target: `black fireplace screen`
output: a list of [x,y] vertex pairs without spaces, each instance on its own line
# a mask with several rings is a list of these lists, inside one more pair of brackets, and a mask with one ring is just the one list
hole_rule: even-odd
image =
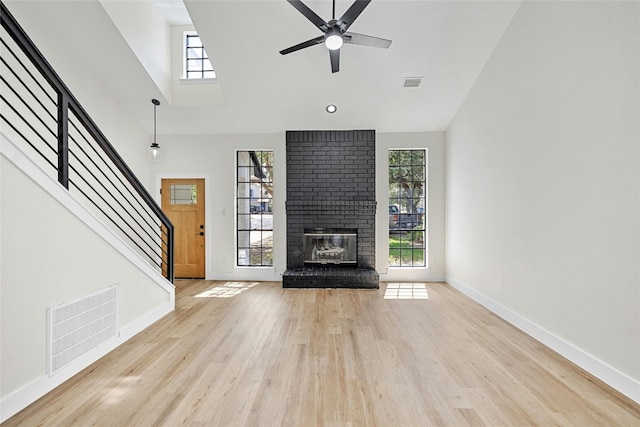
[[310,266],[328,264],[334,265],[357,266],[357,229],[304,229],[304,264]]

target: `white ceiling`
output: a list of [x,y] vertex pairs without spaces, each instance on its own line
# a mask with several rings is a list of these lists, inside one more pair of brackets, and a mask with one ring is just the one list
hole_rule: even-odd
[[[346,44],[341,50],[340,72],[332,75],[327,48],[320,44],[282,57],[280,50],[320,35],[319,30],[285,0],[185,0],[184,5],[175,0],[154,0],[158,11],[171,24],[183,24],[190,19],[204,42],[218,75],[218,83],[227,105],[203,107],[171,106],[109,17],[96,1],[46,1],[38,6],[67,41],[83,54],[87,62],[142,126],[150,130],[151,97],[163,100],[158,112],[158,134],[195,134],[274,133],[292,129],[374,129],[380,132],[404,132],[445,130],[519,7],[520,1],[483,1],[373,0],[351,27],[350,31],[393,40],[388,50]],[[304,2],[325,20],[331,19],[331,0],[310,0]],[[404,77],[423,77],[419,88],[402,88]],[[353,2],[338,0],[335,14],[340,17]],[[338,112],[332,115],[325,112],[327,103],[337,104]],[[78,40],[78,30],[87,35],[85,41]],[[115,73],[113,63],[119,66]]]

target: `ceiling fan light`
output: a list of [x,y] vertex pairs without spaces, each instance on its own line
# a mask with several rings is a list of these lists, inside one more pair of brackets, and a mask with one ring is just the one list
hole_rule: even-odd
[[340,33],[337,34],[335,33],[326,37],[325,42],[326,47],[331,50],[335,50],[340,49],[343,44],[343,39]]

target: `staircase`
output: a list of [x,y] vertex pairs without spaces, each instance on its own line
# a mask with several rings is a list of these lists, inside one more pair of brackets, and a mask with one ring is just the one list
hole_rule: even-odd
[[[173,255],[173,226],[149,193],[26,34],[4,4],[0,2],[1,38],[0,73],[0,211],[1,265],[0,310],[2,317],[0,340],[0,384],[0,423],[172,311],[175,306]],[[61,351],[57,343],[68,341],[59,327],[53,340],[54,317],[66,307],[77,307],[79,312],[86,312],[83,301],[89,301],[109,289],[109,313],[102,315],[100,303],[92,311],[92,317],[78,315],[77,320],[69,319],[76,331],[96,330],[78,341],[79,352],[75,345],[67,346],[64,365],[49,363]],[[100,324],[108,318],[108,335]]]

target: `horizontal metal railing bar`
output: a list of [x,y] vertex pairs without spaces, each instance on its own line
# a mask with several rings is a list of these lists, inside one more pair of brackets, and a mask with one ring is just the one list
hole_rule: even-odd
[[[15,107],[9,103],[5,97],[0,93],[0,99],[22,120],[45,144],[53,153],[58,154],[57,150],[50,145],[47,141],[33,126],[29,121],[27,121],[21,113],[17,111]],[[11,127],[15,131],[33,148],[44,158],[47,159],[47,158],[29,139],[25,137],[23,133],[16,128],[3,114],[2,117]]]
[[[156,229],[157,224],[151,224],[146,220],[121,190],[118,186],[115,185],[100,166],[95,161],[71,135],[70,138],[76,146],[112,186],[118,193],[122,197],[149,228]],[[131,217],[136,224],[145,230],[145,233],[153,239],[154,235],[149,234],[145,227],[138,221],[120,201],[103,183],[102,186],[109,194]],[[82,166],[95,178],[97,182],[102,182],[80,159],[70,148],[70,151]],[[118,180],[124,185],[120,179],[109,166],[106,162],[105,164]],[[155,237],[160,237],[159,232],[155,232]],[[125,186],[132,197],[136,197]],[[84,139],[84,137],[80,132],[80,136]]]
[[[73,184],[76,189],[104,215],[111,220],[112,223],[122,232],[126,234],[125,232],[104,210],[90,197],[79,187],[72,180],[68,181]],[[153,260],[155,255],[150,255],[140,246],[134,241],[131,242],[138,247],[150,260],[152,262],[159,267],[161,267],[161,262],[160,264],[154,261]]]
[[1,22],[3,26],[21,49],[42,75],[57,92],[65,92],[70,93],[62,81],[52,67],[33,43],[8,11],[2,2]]
[[[122,215],[115,210],[111,205],[84,177],[72,164],[70,167],[87,185],[97,196],[101,198],[122,221],[140,238],[146,243],[146,239],[138,233],[131,223],[125,219]],[[109,189],[102,185],[102,187],[111,197],[131,218],[147,235],[147,237],[153,238],[153,236],[147,232],[145,228],[132,216],[117,198]],[[96,175],[70,150],[70,153],[74,155],[79,164],[98,182],[101,182]],[[130,240],[134,240],[123,230],[122,230],[129,238]],[[148,247],[153,250],[153,247],[147,243]]]
[[[4,58],[0,57],[0,60],[14,76],[22,85],[24,89],[28,91],[33,98],[48,114],[51,118],[55,120],[55,118],[53,115],[42,102],[38,96],[29,88],[22,78],[20,78],[15,70],[6,62]],[[48,97],[52,104],[56,107],[56,102],[46,90],[27,68],[24,65],[20,60],[6,44],[4,40],[2,40],[2,44],[6,46],[9,51],[13,54],[17,62],[23,69],[39,87],[45,96]],[[4,82],[9,86],[10,86],[8,82]]]
[[[57,134],[51,129],[49,127],[45,122],[33,109],[15,89],[7,82],[3,76],[0,76],[0,80],[6,84],[11,91],[22,103],[31,113],[44,127],[44,128],[48,130],[54,138],[57,138]],[[9,104],[4,97],[3,98],[7,104]],[[10,107],[16,112],[16,111],[11,105]],[[44,141],[46,142],[46,138]]]
[[168,218],[149,193],[144,188],[133,172],[126,165],[124,161],[91,119],[83,108],[79,104],[72,96],[69,103],[71,110],[84,125],[87,130],[98,144],[102,147],[105,152],[135,189],[141,197],[158,217],[162,220],[163,224],[169,226],[173,230],[173,226]]
[[28,138],[19,130],[8,120],[6,118],[1,112],[0,117],[7,125],[11,127],[13,131],[17,134],[35,150],[45,161],[51,165],[54,170],[57,169],[57,165],[56,165],[49,159],[36,147],[32,144],[29,138]]
[[[70,165],[70,169],[75,172],[80,179],[90,188],[97,197],[103,201],[118,218],[146,244],[149,249],[153,250],[154,248],[148,243],[144,237],[140,235],[130,223],[117,211],[112,207],[109,203],[87,180],[73,165]],[[151,258],[151,256],[121,227],[118,224],[110,215],[106,213],[104,209],[100,208],[96,202],[81,189],[78,182],[74,182],[70,180],[79,191],[86,197],[115,225],[119,228],[121,232],[128,236],[129,240],[141,249],[145,254]]]
[[[126,191],[137,203],[139,208],[146,213],[148,217],[152,217],[152,216],[147,209],[148,207],[141,203],[140,201],[123,181],[120,177],[98,152],[93,145],[92,146],[72,119],[70,123],[82,139],[86,142],[88,146],[114,176]],[[95,161],[93,157],[86,152],[75,138],[71,134],[69,137],[101,173],[104,177],[106,179],[113,185],[113,183],[100,166]],[[141,211],[134,206],[129,199],[120,189],[120,188],[114,185],[119,194],[123,197],[146,224],[150,227],[154,228],[158,225],[154,223],[149,223],[147,219],[143,217]],[[160,233],[156,233],[156,237],[160,237]]]

